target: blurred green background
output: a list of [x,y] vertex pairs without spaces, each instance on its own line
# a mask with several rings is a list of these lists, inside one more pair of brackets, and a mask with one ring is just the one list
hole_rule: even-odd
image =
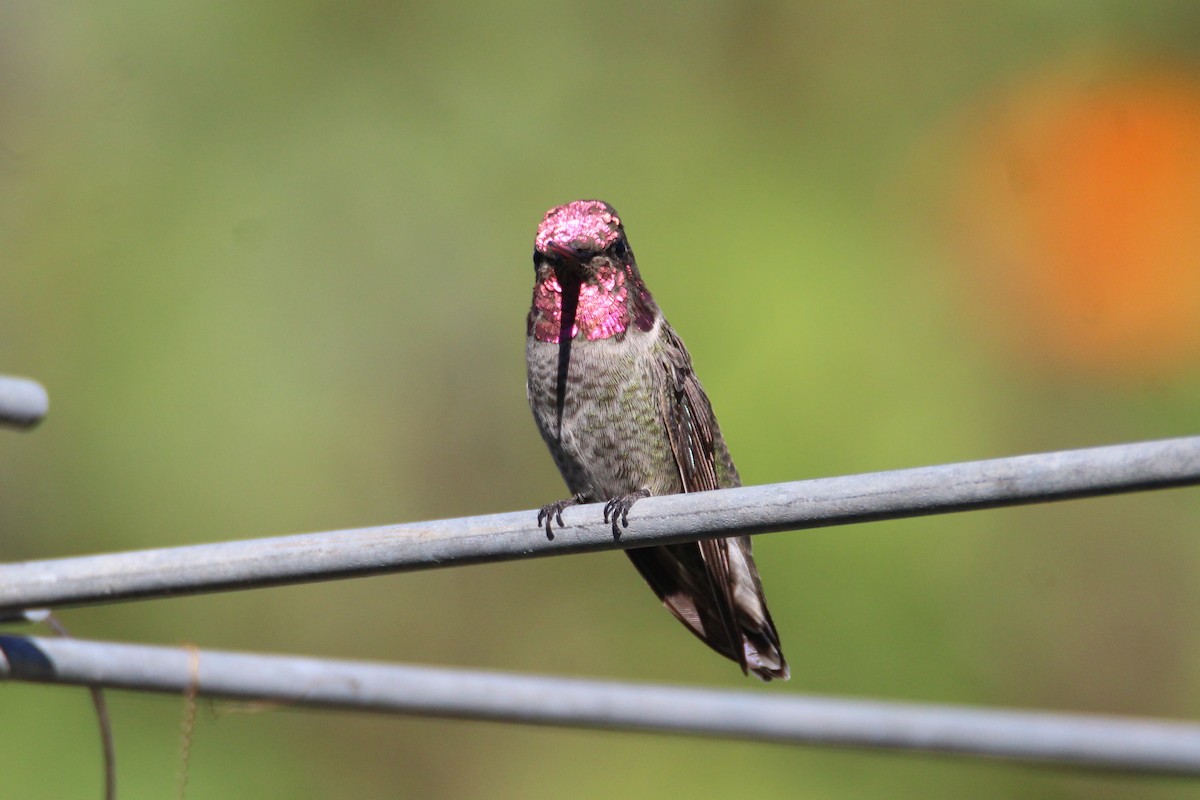
[[[2,3],[0,14],[0,372],[36,376],[51,392],[51,416],[29,435],[0,431],[0,557],[11,561],[534,508],[565,493],[525,406],[523,347],[534,228],[547,207],[581,197],[605,198],[620,210],[649,286],[689,346],[746,483],[779,481],[1194,433],[1200,416],[1200,225],[1200,98],[1188,53],[1200,45],[1200,6],[1189,2],[885,3],[510,4],[210,3]],[[660,607],[622,555],[603,554],[70,611],[65,622],[82,637],[798,692],[1197,718],[1200,714],[1200,508],[1195,491],[1178,491],[761,537],[755,547],[794,679],[762,688],[699,644]],[[1184,781],[1093,776],[947,759],[203,704],[193,740],[188,798],[617,796],[1159,798],[1196,796]],[[99,797],[101,756],[85,691],[0,684],[0,768],[6,797]],[[168,797],[176,782],[180,698],[111,694],[123,797]]]

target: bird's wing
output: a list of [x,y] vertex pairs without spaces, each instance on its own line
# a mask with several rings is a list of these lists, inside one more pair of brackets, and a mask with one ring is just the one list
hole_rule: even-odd
[[[704,491],[718,488],[715,418],[709,401],[692,368],[690,358],[674,331],[667,326],[664,331],[670,345],[664,351],[663,368],[669,371],[662,398],[669,440],[684,492]],[[746,665],[734,609],[733,586],[730,573],[729,554],[730,541],[725,539],[707,539],[699,542],[698,546],[708,586],[688,586],[693,596],[673,602],[666,596],[662,597],[674,613],[699,635],[719,650],[726,651],[745,669]],[[706,624],[703,631],[698,631],[692,619]],[[695,545],[683,545],[688,548],[695,552]],[[697,605],[711,607],[697,610]],[[691,611],[685,618],[684,610]]]

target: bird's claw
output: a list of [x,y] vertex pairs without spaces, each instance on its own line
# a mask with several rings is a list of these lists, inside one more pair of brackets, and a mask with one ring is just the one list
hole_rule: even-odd
[[638,500],[650,496],[650,491],[644,488],[634,492],[613,498],[607,502],[604,508],[604,521],[609,522],[611,517],[612,530],[615,539],[619,539],[621,534],[621,527],[628,527],[628,512]]
[[537,519],[538,526],[542,526],[543,522],[548,540],[554,540],[552,522],[557,524],[560,528],[564,526],[562,511],[571,506],[586,502],[584,495],[577,494],[572,497],[544,505],[539,511]]

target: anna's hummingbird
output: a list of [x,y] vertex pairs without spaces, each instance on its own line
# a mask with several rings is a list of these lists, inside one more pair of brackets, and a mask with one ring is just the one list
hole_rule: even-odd
[[[643,497],[740,486],[740,481],[706,395],[692,369],[690,355],[644,285],[617,212],[603,201],[580,200],[549,210],[537,229],[534,253],[535,281],[527,328],[527,393],[536,423],[574,497],[543,506],[537,520],[551,537],[553,520],[562,527],[561,510],[577,503],[607,501],[603,517],[618,538],[634,502]],[[789,676],[746,535],[728,538],[627,550],[627,555],[668,609],[708,646],[764,680]]]

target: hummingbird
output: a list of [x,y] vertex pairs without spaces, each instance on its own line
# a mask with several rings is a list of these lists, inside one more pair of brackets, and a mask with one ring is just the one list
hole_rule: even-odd
[[[553,539],[553,524],[563,527],[562,510],[576,504],[605,501],[604,519],[618,539],[634,504],[644,497],[740,486],[740,480],[708,399],[693,369],[690,355],[643,283],[619,215],[611,205],[598,200],[580,200],[549,209],[537,229],[533,258],[535,277],[531,307],[527,320],[527,393],[535,422],[573,496],[541,507],[537,521]],[[765,598],[747,535],[698,542],[631,549],[625,553],[668,610],[709,647],[763,680],[788,679],[789,672]]]

